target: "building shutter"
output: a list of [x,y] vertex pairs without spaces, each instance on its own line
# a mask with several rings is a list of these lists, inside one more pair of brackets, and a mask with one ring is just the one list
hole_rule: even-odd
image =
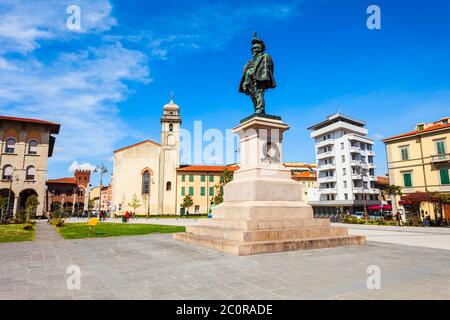
[[449,169],[440,169],[440,172],[441,184],[446,185],[450,184]]
[[412,187],[412,180],[411,173],[405,173],[403,174],[404,180],[404,186],[407,187]]

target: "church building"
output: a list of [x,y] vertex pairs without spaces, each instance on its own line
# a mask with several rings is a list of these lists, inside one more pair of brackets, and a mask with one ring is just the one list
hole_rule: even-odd
[[179,107],[172,100],[163,107],[163,113],[161,119],[161,144],[149,139],[114,151],[114,167],[113,172],[114,182],[112,186],[112,203],[111,208],[114,214],[120,215],[127,211],[134,212],[138,215],[158,214],[163,215],[176,215],[176,179],[180,153],[180,131],[181,119]]

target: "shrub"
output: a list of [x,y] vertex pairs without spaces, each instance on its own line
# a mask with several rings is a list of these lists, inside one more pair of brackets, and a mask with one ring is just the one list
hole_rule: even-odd
[[60,228],[58,227],[63,227],[64,225],[64,220],[60,218],[54,218],[51,220],[51,224],[54,225],[54,226]]
[[26,222],[27,216],[26,210],[22,209],[18,211],[17,216],[18,223],[20,223],[21,224]]
[[33,225],[30,223],[28,223],[23,226],[23,230],[27,230],[29,231],[33,230]]

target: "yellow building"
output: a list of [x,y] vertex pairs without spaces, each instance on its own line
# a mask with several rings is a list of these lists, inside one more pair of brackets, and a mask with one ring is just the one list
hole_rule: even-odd
[[317,164],[313,163],[295,162],[283,162],[284,167],[291,169],[291,178],[296,181],[301,185],[300,192],[300,200],[309,203],[308,194],[311,189],[312,190],[317,189],[318,186],[317,181]]
[[208,214],[211,205],[211,201],[219,191],[216,187],[220,185],[221,181],[220,180],[221,173],[226,169],[233,172],[237,170],[238,166],[201,165],[193,165],[191,166],[182,166],[177,169],[177,194],[176,207],[178,213],[184,213],[184,209],[182,208],[183,200],[186,195],[190,195],[193,200],[193,206],[189,210],[189,214]]
[[300,172],[292,172],[291,175],[292,179],[300,183],[301,187],[301,196],[300,200],[307,203],[309,202],[308,195],[308,191],[311,189],[317,189],[318,185],[317,184],[317,173],[313,171],[304,171]]
[[[449,176],[450,162],[450,118],[447,117],[432,123],[423,123],[417,124],[415,130],[407,133],[384,139],[386,150],[390,184],[401,186],[403,195],[416,192],[429,192],[450,193],[450,180]],[[429,214],[432,219],[436,218],[431,204],[425,204],[421,210],[421,214],[422,218]],[[445,207],[444,214],[447,219],[450,218],[450,209]],[[404,210],[402,206],[402,202],[395,201],[394,206]]]

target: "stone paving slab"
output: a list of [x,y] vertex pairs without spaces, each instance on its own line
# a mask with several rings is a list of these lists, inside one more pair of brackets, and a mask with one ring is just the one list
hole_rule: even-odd
[[401,227],[379,226],[354,225],[344,224],[349,230],[349,234],[356,235],[364,235],[368,241],[372,241],[395,244],[409,246],[415,246],[438,249],[450,250],[450,228],[435,228]]
[[[450,299],[450,251],[369,241],[367,245],[240,257],[232,256],[172,240],[172,235],[168,234],[72,240],[62,240],[51,226],[39,222],[36,241],[0,244],[0,299],[258,299]],[[66,268],[73,263],[81,268],[81,290],[68,290],[66,286]],[[369,290],[366,285],[369,265],[378,265],[381,271],[381,290]]]

